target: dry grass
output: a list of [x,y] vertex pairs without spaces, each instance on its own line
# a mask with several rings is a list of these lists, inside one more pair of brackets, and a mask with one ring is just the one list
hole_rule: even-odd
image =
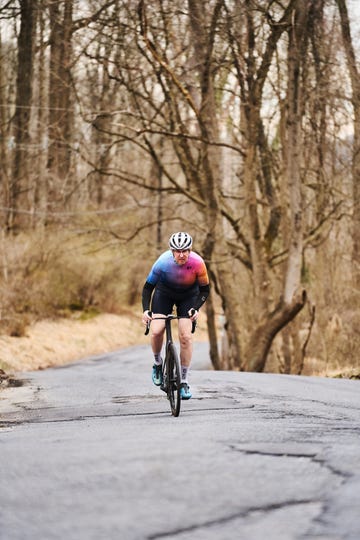
[[[148,338],[143,337],[143,328],[140,322],[140,295],[143,282],[154,257],[149,252],[146,260],[141,245],[123,245],[119,242],[108,243],[96,233],[87,234],[66,230],[42,231],[10,238],[1,238],[0,283],[0,369],[17,371],[43,368],[75,360],[83,357],[137,344],[148,343]],[[331,318],[317,317],[308,346],[303,373],[307,375],[344,376],[360,376],[360,313],[352,296],[351,301],[336,305],[337,311],[328,306],[320,312],[331,313]],[[207,339],[204,322],[202,322],[201,339]],[[279,368],[276,360],[273,371]],[[246,313],[246,302],[242,308]],[[198,330],[197,339],[201,336]]]
[[[22,337],[0,336],[0,368],[7,372],[28,371],[61,365],[93,355],[105,353],[125,347],[144,344],[149,345],[149,360],[151,357],[149,337],[144,335],[144,328],[141,322],[141,310],[140,305],[138,310],[129,310],[122,315],[108,314],[102,314],[90,319],[72,318],[40,321],[31,325],[27,328],[26,335]],[[205,320],[202,316],[196,334],[196,340],[206,340],[207,336]],[[176,330],[173,336],[176,340]]]
[[0,367],[6,371],[24,371],[42,369],[63,364],[89,356],[144,342],[142,330],[139,317],[131,316],[122,316],[111,314],[103,314],[89,320],[73,319],[44,320],[33,324],[28,327],[25,335],[21,337],[0,336]]
[[0,280],[0,333],[18,337],[25,336],[28,325],[38,320],[71,316],[74,312],[103,313],[121,314],[125,306],[133,305],[138,301],[143,278],[144,268],[138,268],[136,251],[129,252],[126,247],[115,246],[106,247],[95,238],[91,239],[67,231],[60,233],[37,233],[4,239],[2,247],[3,255]]
[[[109,352],[124,347],[141,344],[150,344],[149,337],[144,337],[144,328],[141,322],[141,306],[140,295],[143,283],[152,261],[139,266],[139,258],[136,246],[123,246],[119,243],[107,246],[95,236],[89,237],[63,231],[52,234],[43,232],[2,239],[3,258],[0,279],[0,368],[6,372],[42,369],[59,365],[92,355]],[[197,330],[196,339],[207,339],[206,324],[204,321]]]

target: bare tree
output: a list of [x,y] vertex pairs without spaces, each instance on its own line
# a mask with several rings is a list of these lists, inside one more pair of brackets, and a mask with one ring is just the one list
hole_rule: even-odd
[[[0,170],[0,196],[3,203],[5,203],[5,207],[8,207],[9,187],[9,173],[8,150],[8,146],[7,142],[9,138],[9,132],[8,127],[9,121],[6,106],[7,101],[6,90],[6,81],[4,68],[5,62],[2,60],[6,57],[2,40],[1,27],[0,29],[0,57],[2,61],[0,63],[0,161],[1,165]],[[0,223],[3,224],[3,219],[1,219]]]
[[34,178],[33,195],[31,202],[31,208],[33,219],[33,226],[35,227],[39,224],[44,224],[47,218],[48,196],[48,177],[46,168],[47,160],[46,150],[47,140],[48,100],[47,87],[48,75],[47,68],[46,45],[46,11],[44,8],[43,0],[39,0],[37,48],[38,52],[38,59],[34,68],[36,71],[36,85],[34,85],[34,118],[36,124],[33,137],[36,149],[33,171]]
[[19,226],[22,217],[17,211],[23,201],[25,209],[28,205],[26,203],[30,187],[29,184],[29,156],[28,151],[30,140],[30,116],[32,101],[33,67],[34,46],[36,25],[37,2],[30,0],[20,0],[20,31],[18,39],[18,57],[16,87],[16,106],[13,121],[14,140],[15,146],[9,196],[9,205],[10,209],[7,218],[7,228],[11,230]]
[[[358,268],[359,235],[358,92],[359,83],[345,0],[287,0],[283,2],[256,0],[187,0],[111,0],[99,3],[95,0],[30,3],[42,7],[30,50],[37,44],[36,54],[30,52],[24,28],[18,6],[30,8],[29,2],[7,2],[12,43],[17,43],[19,85],[6,64],[0,66],[0,99],[4,106],[1,112],[1,196],[3,207],[10,208],[9,225],[19,210],[47,212],[47,224],[55,208],[65,221],[69,209],[88,208],[96,214],[88,229],[110,242],[126,243],[131,247],[145,241],[154,254],[161,248],[163,237],[180,224],[194,232],[196,246],[207,260],[213,289],[207,308],[212,363],[215,368],[264,370],[274,338],[284,329],[285,370],[292,373],[303,365],[303,346],[299,338],[299,326],[309,314],[305,309],[299,316],[307,296],[303,288],[307,274],[306,290],[322,299],[334,289],[334,276],[328,273],[323,289],[313,282],[330,245],[342,261],[347,248],[332,238],[345,230],[339,209],[350,188],[341,181],[350,176],[345,143],[337,122],[350,124],[346,93],[335,75],[340,54],[334,45],[339,38],[337,16],[341,14],[343,41],[349,64],[343,67],[344,77],[351,76],[355,132],[352,163],[353,255],[354,267]],[[15,151],[10,148],[6,124],[15,110],[12,124],[17,138]],[[17,85],[16,109],[8,96]],[[19,78],[26,65],[30,68],[25,81]],[[319,320],[325,325],[326,310],[322,308]],[[222,320],[221,340],[218,335],[218,315]],[[8,190],[6,179],[11,179],[13,191]],[[14,154],[11,171],[7,163]],[[50,144],[46,150],[44,132]],[[34,218],[33,225],[45,221]]]
[[71,145],[74,135],[73,131],[74,127],[71,69],[72,63],[73,6],[73,0],[65,0],[61,2],[49,2],[50,28],[50,67],[49,90],[49,130],[48,169],[58,190],[64,191],[63,182],[69,177],[71,170]]
[[304,59],[304,48],[307,38],[306,30],[308,11],[308,2],[299,2],[294,4],[294,11],[292,15],[292,22],[289,32],[288,67],[288,93],[287,100],[288,104],[287,123],[287,176],[290,207],[290,230],[287,263],[284,284],[283,294],[278,304],[273,312],[267,315],[265,321],[258,326],[250,341],[248,355],[248,366],[250,370],[262,371],[265,365],[267,354],[273,339],[278,332],[293,319],[303,306],[306,299],[304,291],[299,297],[295,296],[301,284],[301,265],[303,245],[303,217],[300,170],[301,138],[300,122],[301,118],[301,86],[300,82],[301,66]]
[[347,6],[345,0],[336,0],[339,9],[343,42],[352,89],[352,103],[354,114],[354,133],[352,167],[353,201],[353,264],[355,285],[359,290],[360,284],[360,74],[357,65],[356,57],[351,37],[350,26]]

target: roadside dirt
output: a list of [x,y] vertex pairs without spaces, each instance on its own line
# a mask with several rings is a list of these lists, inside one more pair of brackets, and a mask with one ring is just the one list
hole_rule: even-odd
[[[0,335],[0,389],[21,384],[21,378],[18,377],[19,373],[63,365],[92,356],[136,345],[148,345],[150,354],[150,338],[144,335],[144,327],[141,322],[141,313],[130,312],[123,315],[105,314],[99,315],[88,320],[74,319],[44,320],[29,326],[24,337],[13,337]],[[318,366],[314,359],[308,359],[308,364],[303,374],[312,375],[353,378],[360,379],[359,370],[324,370],[324,366]],[[206,316],[203,312],[200,317],[194,339],[198,341],[207,341]],[[176,325],[174,325],[174,339],[177,339]]]
[[[46,320],[37,323],[29,327],[25,337],[13,337],[0,335],[0,381],[1,379],[1,370],[7,374],[48,368],[76,361],[86,357],[135,345],[150,344],[150,338],[144,335],[144,327],[141,322],[141,313],[124,315],[102,314],[88,320],[61,319],[56,321]],[[207,340],[205,321],[201,319],[196,332],[196,340]],[[173,335],[176,339],[176,331]]]

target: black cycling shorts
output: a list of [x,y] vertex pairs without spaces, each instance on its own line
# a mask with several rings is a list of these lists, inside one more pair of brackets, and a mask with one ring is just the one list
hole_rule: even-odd
[[194,290],[188,293],[175,293],[168,291],[164,291],[158,288],[155,288],[151,304],[151,311],[154,313],[166,315],[171,314],[175,305],[176,309],[176,316],[183,318],[189,318],[188,311],[194,306],[198,296],[198,291]]

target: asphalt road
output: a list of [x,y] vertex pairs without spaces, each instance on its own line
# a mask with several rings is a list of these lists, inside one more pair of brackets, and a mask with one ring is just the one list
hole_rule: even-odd
[[194,398],[183,403],[180,418],[172,418],[165,394],[151,384],[151,358],[148,347],[139,347],[89,359],[66,367],[25,374],[26,384],[0,391],[0,540],[130,540],[163,539],[188,540],[273,540],[312,539],[321,540],[360,539],[360,383],[356,381],[203,370],[208,366],[207,344],[197,346],[190,382]]

